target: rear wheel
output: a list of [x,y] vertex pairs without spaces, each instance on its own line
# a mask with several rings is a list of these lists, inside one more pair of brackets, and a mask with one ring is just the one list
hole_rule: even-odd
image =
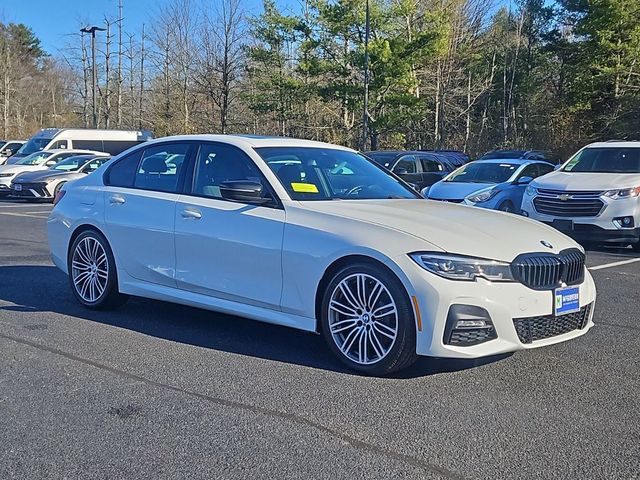
[[117,272],[114,258],[106,238],[100,233],[94,230],[87,230],[79,235],[74,241],[68,255],[68,264],[69,278],[72,290],[79,302],[90,309],[104,310],[119,307],[129,298],[118,292]]
[[328,346],[341,361],[349,367],[362,373],[374,375],[383,375],[406,368],[416,361],[416,330],[413,309],[402,284],[392,273],[373,264],[362,262],[344,268],[333,276],[324,293],[321,311],[321,324],[323,333]]

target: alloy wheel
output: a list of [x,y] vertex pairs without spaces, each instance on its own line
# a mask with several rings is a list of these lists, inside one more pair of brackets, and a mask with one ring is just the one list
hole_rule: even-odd
[[109,267],[107,255],[105,250],[101,243],[95,238],[87,236],[78,243],[73,253],[71,268],[71,272],[74,288],[83,301],[90,303],[94,303],[101,297],[107,288]]
[[395,301],[387,288],[381,281],[370,275],[362,273],[358,273],[347,276],[336,286],[331,295],[328,307],[329,315],[328,321],[330,333],[337,347],[350,360],[361,365],[370,365],[376,363],[385,358],[392,348],[398,334],[398,311]]

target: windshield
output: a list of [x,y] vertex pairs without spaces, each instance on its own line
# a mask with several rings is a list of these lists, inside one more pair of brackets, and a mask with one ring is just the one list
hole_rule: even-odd
[[36,152],[16,162],[17,165],[40,165],[44,163],[48,157],[52,155],[52,152]]
[[562,170],[568,172],[605,173],[640,173],[640,148],[586,148],[569,160]]
[[28,141],[18,150],[17,154],[24,155],[28,155],[33,153],[44,149],[52,139],[50,138],[39,137],[37,138],[33,137]]
[[466,165],[458,169],[448,176],[444,181],[448,182],[471,183],[480,183],[493,184],[505,182],[513,175],[520,165],[508,163],[479,162],[475,162]]
[[389,173],[362,155],[353,152],[328,148],[290,147],[265,147],[255,149],[279,179],[293,200],[377,199],[404,198],[402,199],[420,198],[417,194]]
[[51,168],[52,170],[65,171],[74,171],[78,170],[92,158],[91,156],[73,156],[63,160],[59,162]]

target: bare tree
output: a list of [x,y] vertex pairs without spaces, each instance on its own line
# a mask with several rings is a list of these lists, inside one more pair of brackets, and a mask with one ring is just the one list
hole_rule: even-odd
[[122,70],[123,48],[123,36],[122,32],[123,16],[123,5],[122,0],[118,0],[118,18],[117,22],[118,26],[118,31],[117,76],[116,84],[117,106],[117,128],[121,128],[122,124],[122,93],[123,77]]
[[198,73],[196,77],[200,88],[211,103],[217,109],[219,120],[219,131],[224,134],[228,130],[232,106],[235,100],[235,91],[238,87],[243,65],[243,39],[245,35],[243,13],[241,9],[240,0],[222,0],[218,8],[214,9],[214,16],[206,15],[200,30],[202,39]]

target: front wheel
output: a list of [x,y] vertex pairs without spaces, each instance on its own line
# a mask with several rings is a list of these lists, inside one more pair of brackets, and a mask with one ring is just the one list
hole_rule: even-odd
[[498,208],[499,210],[504,212],[511,213],[515,213],[516,209],[514,205],[511,201],[504,201]]
[[124,303],[128,297],[118,292],[117,272],[114,258],[106,238],[100,233],[94,230],[87,230],[79,235],[74,241],[68,254],[68,268],[70,284],[74,295],[80,303],[89,308],[99,310],[104,310],[114,308]]
[[374,375],[383,375],[406,368],[416,361],[416,327],[413,309],[403,285],[392,273],[383,268],[367,263],[359,263],[344,268],[335,274],[324,292],[321,309],[321,328],[328,346],[341,361],[349,367],[362,373]]

